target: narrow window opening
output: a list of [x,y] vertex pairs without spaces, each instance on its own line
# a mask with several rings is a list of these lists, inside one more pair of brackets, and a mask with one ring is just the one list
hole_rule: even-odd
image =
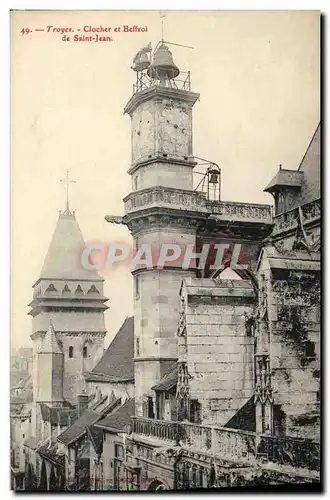
[[315,357],[316,353],[315,352],[315,343],[310,341],[307,341],[305,345],[305,356],[308,357]]
[[87,358],[87,346],[84,346],[83,349],[83,357],[86,358]]
[[139,276],[135,276],[135,281],[134,279],[135,287],[135,299],[139,299],[140,293],[140,278]]
[[69,349],[69,358],[73,358],[73,346],[70,346]]

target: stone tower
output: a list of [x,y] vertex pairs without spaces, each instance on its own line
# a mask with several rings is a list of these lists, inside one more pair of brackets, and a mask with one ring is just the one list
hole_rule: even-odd
[[45,367],[45,354],[40,351],[49,337],[45,336],[51,320],[54,330],[51,335],[58,348],[58,352],[53,354],[56,359],[60,359],[60,351],[63,361],[63,399],[76,404],[76,397],[85,387],[84,373],[92,369],[103,354],[104,348],[105,327],[104,312],[108,307],[104,304],[107,299],[103,293],[103,280],[96,272],[84,269],[81,263],[81,253],[85,246],[84,240],[75,216],[67,204],[66,211],[60,213],[50,246],[48,250],[40,276],[33,286],[33,301],[28,305],[32,308],[29,313],[32,317],[32,332],[31,337],[34,343],[33,370],[34,401],[37,401],[41,394],[46,394],[47,389],[41,385],[46,383],[40,373]]
[[[192,141],[192,109],[200,94],[190,91],[190,75],[186,74],[180,82],[176,77],[181,73],[174,63],[169,48],[160,42],[151,62],[146,64],[144,49],[138,53],[134,61],[137,80],[132,96],[124,109],[131,116],[131,147],[132,157],[129,171],[132,181],[132,191],[125,199],[125,214],[123,221],[129,228],[133,236],[135,248],[139,249],[144,244],[152,245],[154,257],[159,255],[161,244],[179,244],[182,248],[189,244],[195,245],[196,228],[199,222],[197,213],[187,208],[196,194],[193,190],[193,168],[196,164],[193,156]],[[152,416],[156,414],[151,388],[167,372],[172,368],[177,359],[177,344],[176,335],[180,306],[179,291],[182,278],[196,274],[194,269],[183,270],[180,260],[169,262],[161,269],[155,260],[152,269],[141,266],[133,271],[134,285],[135,385],[136,415]]]

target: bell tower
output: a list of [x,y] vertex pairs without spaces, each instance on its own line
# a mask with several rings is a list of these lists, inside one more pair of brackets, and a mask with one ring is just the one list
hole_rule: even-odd
[[[193,169],[196,164],[193,156],[192,137],[192,108],[200,95],[190,90],[190,73],[183,73],[174,63],[171,52],[162,40],[157,46],[149,60],[150,45],[140,50],[135,57],[132,68],[136,73],[136,83],[133,87],[133,94],[125,108],[131,119],[131,165],[128,171],[132,180],[132,191],[125,199],[125,215],[122,222],[128,226],[132,234],[136,251],[144,244],[151,245],[153,257],[158,256],[164,244],[178,244],[182,249],[189,244],[195,245],[196,229],[202,217],[192,207],[198,194],[193,191]],[[136,415],[158,418],[151,388],[167,373],[175,367],[178,355],[176,335],[180,305],[179,290],[183,278],[195,275],[195,268],[182,269],[182,259],[172,260],[159,267],[157,259],[153,259],[152,268],[141,266],[133,270],[134,286],[135,386]]]

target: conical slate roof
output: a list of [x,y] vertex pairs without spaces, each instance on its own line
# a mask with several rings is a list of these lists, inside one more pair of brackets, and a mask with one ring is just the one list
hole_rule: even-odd
[[57,341],[55,331],[51,320],[50,324],[44,338],[42,343],[39,349],[39,353],[63,354],[62,350],[61,350]]
[[77,222],[74,214],[70,212],[62,214],[60,213],[54,233],[44,263],[40,276],[41,279],[71,279],[99,281],[101,279],[97,272],[85,269],[82,265],[81,260],[81,255],[85,247],[85,244],[82,233]]

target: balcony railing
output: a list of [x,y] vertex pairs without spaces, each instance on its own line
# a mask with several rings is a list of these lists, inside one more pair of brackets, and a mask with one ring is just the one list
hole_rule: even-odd
[[124,199],[125,205],[125,214],[154,206],[167,206],[173,208],[178,208],[188,210],[195,210],[206,211],[206,205],[205,196],[203,193],[192,191],[161,187],[153,187],[134,192],[130,194]]
[[139,434],[148,437],[166,441],[176,442],[178,434],[178,424],[175,422],[159,420],[152,419],[139,417],[132,417],[132,433]]
[[252,222],[272,224],[272,207],[268,205],[225,201],[211,202],[207,201],[205,193],[197,191],[182,190],[159,186],[140,190],[129,194],[124,200],[126,214],[140,210],[153,207],[165,207],[183,210],[195,210],[212,216],[218,220],[248,221]]
[[132,433],[154,439],[181,445],[183,449],[196,453],[207,454],[224,460],[249,463],[269,461],[282,465],[290,465],[297,468],[306,468],[310,470],[320,471],[320,444],[311,440],[286,437],[279,437],[268,435],[257,436],[257,433],[234,429],[194,424],[186,422],[179,422],[165,421],[139,417],[132,417]]
[[[278,215],[274,217],[274,226],[273,230],[272,235],[282,232],[291,230],[296,228],[298,223],[299,218],[299,214],[298,207]],[[302,221],[304,224],[316,221],[320,218],[321,214],[321,201],[322,200],[318,199],[311,202],[301,206],[302,214]]]
[[222,457],[229,457],[234,460],[246,460],[250,461],[255,459],[256,455],[256,437],[255,433],[233,429],[222,428],[220,429],[215,429],[214,436],[216,453]]
[[180,430],[182,446],[203,452],[215,454],[220,457],[232,460],[251,460],[256,458],[256,433],[221,427],[210,427],[188,423],[180,424]]
[[156,86],[166,87],[169,88],[190,91],[191,89],[191,79],[190,72],[185,72],[181,71],[180,74],[181,78],[170,79],[162,80],[155,78],[149,77],[146,71],[142,72],[137,72],[137,77],[136,82],[133,86],[133,93],[140,92],[149,88]]

